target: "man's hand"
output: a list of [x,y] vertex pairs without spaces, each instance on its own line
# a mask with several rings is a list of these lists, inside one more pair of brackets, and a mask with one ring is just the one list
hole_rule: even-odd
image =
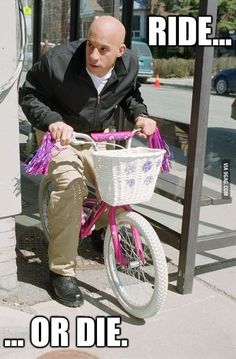
[[73,132],[73,128],[65,123],[61,121],[57,121],[59,122],[52,123],[48,128],[52,135],[52,138],[55,140],[60,140],[60,142],[62,146],[67,145],[69,144],[72,138]]
[[141,131],[138,135],[141,137],[146,138],[154,133],[157,127],[156,125],[156,121],[155,121],[150,118],[146,117],[138,116],[136,120],[135,126],[136,130],[138,128],[142,128],[142,133]]

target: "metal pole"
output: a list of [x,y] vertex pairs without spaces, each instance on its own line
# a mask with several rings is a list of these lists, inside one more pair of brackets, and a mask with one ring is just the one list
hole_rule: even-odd
[[[130,1],[123,1],[122,14],[122,22],[126,30],[126,32],[125,43],[128,48],[131,48],[132,32],[132,28],[133,8],[133,0],[128,0]],[[125,117],[124,112],[121,108],[122,107],[118,107],[118,109],[116,112],[117,119],[115,120],[116,124],[116,128],[117,130],[121,130],[128,129],[130,124],[128,121]]]
[[[191,118],[189,138],[188,167],[187,168],[185,194],[185,200],[183,213],[182,232],[181,237],[179,261],[177,285],[177,290],[181,293],[186,294],[192,291],[197,243],[201,193],[204,170],[204,164],[208,121],[208,117],[210,94],[210,89],[213,55],[213,47],[197,47],[196,51],[195,70],[193,92]],[[199,15],[203,16],[207,15],[211,15],[215,22],[217,11],[217,2],[214,0],[200,0]],[[215,33],[215,23],[211,25]]]
[[132,27],[133,9],[133,0],[128,0],[130,1],[123,1],[122,16],[122,22],[126,29],[126,32],[125,43],[128,48],[131,48],[132,32]]
[[42,20],[42,0],[34,0],[33,7],[33,64],[38,61],[41,55],[41,48],[40,44],[41,40]]
[[77,40],[79,35],[80,16],[80,0],[71,0],[71,4],[70,21],[70,41],[72,41]]
[[119,19],[119,13],[120,13],[119,9],[120,5],[120,1],[118,0],[113,0],[113,16]]

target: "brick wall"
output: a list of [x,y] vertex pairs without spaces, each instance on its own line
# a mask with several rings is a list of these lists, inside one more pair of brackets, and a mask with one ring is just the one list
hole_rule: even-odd
[[48,0],[44,1],[43,10],[42,38],[43,42],[46,38],[49,42],[56,43],[62,43],[66,42],[69,38],[69,34],[70,8],[70,0]]

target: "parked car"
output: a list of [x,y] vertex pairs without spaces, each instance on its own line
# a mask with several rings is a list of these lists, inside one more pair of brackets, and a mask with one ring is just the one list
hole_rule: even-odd
[[212,89],[213,89],[218,93],[216,94],[223,95],[232,92],[236,92],[236,68],[231,68],[229,69],[221,70],[212,77]]
[[148,78],[153,77],[153,59],[151,51],[148,45],[144,42],[138,41],[134,41],[133,39],[131,46],[132,50],[135,52],[138,57],[139,61],[139,68],[138,77],[140,81],[145,82]]

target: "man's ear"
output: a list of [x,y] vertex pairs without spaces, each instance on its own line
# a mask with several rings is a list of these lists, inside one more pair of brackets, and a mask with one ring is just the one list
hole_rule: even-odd
[[125,52],[126,48],[126,46],[127,45],[123,44],[119,47],[117,57],[121,57]]

